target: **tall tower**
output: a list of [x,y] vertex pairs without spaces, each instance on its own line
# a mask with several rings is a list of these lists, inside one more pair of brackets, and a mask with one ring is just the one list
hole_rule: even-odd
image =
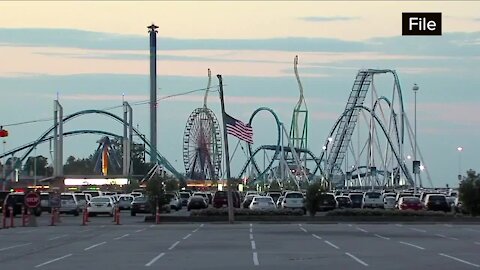
[[150,104],[150,141],[151,145],[150,154],[150,162],[155,163],[157,162],[157,155],[156,157],[157,147],[157,96],[156,89],[157,91],[156,76],[156,35],[158,26],[157,26],[152,23],[152,25],[148,26],[149,31],[150,43]]

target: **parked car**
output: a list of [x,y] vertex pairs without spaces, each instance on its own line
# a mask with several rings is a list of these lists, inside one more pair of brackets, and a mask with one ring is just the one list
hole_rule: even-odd
[[147,196],[137,196],[139,197],[135,197],[131,205],[131,216],[136,216],[137,213],[152,213],[152,209],[149,201]]
[[[13,216],[17,215],[22,214],[22,207],[25,206],[24,200],[25,196],[25,192],[15,192],[13,193],[9,193],[6,197],[4,201],[4,208],[6,212],[5,214],[6,214],[9,218],[10,214],[8,210],[8,207],[13,207]],[[35,214],[35,216],[40,216],[42,212],[40,203],[36,208],[32,209],[31,208],[31,213]],[[27,207],[24,207],[25,211],[26,211]]]
[[272,197],[273,201],[276,202],[277,202],[278,198],[281,197],[281,192],[280,192],[272,191],[274,192],[269,192],[265,195],[268,196]]
[[182,207],[182,203],[180,199],[179,199],[175,193],[168,193],[165,195],[168,200],[169,200],[169,204],[170,208],[175,210],[177,211],[181,209]]
[[303,195],[301,192],[291,191],[286,193],[285,194],[284,198],[280,206],[284,209],[302,209],[306,214],[305,200]]
[[88,203],[91,199],[92,198],[90,194],[78,193],[74,193],[74,195],[77,200],[78,206],[79,204],[80,211],[83,211],[87,205]]
[[383,196],[380,192],[368,191],[370,192],[365,192],[364,195],[362,202],[362,208],[383,208],[384,205]]
[[[228,206],[227,193],[227,191],[216,191],[213,198],[213,207],[218,208],[220,208],[224,206]],[[240,196],[239,192],[234,191],[233,193],[232,191],[233,206],[236,208],[240,208]]]
[[202,192],[196,192],[191,195],[193,196],[199,196],[203,197],[205,201],[207,204],[208,206],[209,202],[209,199],[206,193]]
[[180,192],[180,199],[183,206],[187,206],[188,200],[191,196],[192,195],[188,192]]
[[388,197],[384,197],[383,202],[384,200],[384,207],[382,208],[387,209],[395,209],[396,204],[395,201],[395,197],[393,196],[386,196]]
[[43,193],[40,193],[40,199],[41,199],[40,203],[42,211],[50,213],[51,212],[50,201],[50,197],[49,193],[45,192],[41,192]]
[[119,199],[118,206],[120,210],[129,210],[131,209],[131,205],[135,197],[133,195],[123,194],[119,196]]
[[254,196],[249,206],[249,209],[254,210],[271,210],[276,209],[276,207],[272,197],[268,196]]
[[283,203],[284,196],[281,196],[277,199],[276,204],[277,208],[281,209],[279,208],[281,208],[282,201]]
[[397,208],[400,210],[421,210],[423,209],[423,205],[420,200],[419,198],[412,196],[405,196],[400,198],[397,204]]
[[242,203],[243,208],[248,209],[250,205],[253,200],[254,197],[259,195],[250,194],[250,195],[245,196],[245,198],[243,202]]
[[427,210],[438,211],[444,211],[446,212],[450,211],[450,206],[447,201],[445,195],[441,194],[427,194],[425,200],[425,206]]
[[337,203],[337,207],[340,208],[351,208],[351,203],[352,205],[351,199],[347,196],[336,196],[335,199]]
[[97,197],[93,197],[87,205],[87,209],[89,217],[90,216],[95,216],[98,214],[107,214],[111,216],[115,215],[114,214],[115,205],[113,200],[111,196],[95,196]]
[[188,201],[187,206],[187,210],[189,211],[192,209],[203,209],[208,207],[208,205],[203,196],[191,196]]
[[330,193],[323,193],[319,195],[318,211],[328,211],[332,210],[336,208],[337,202],[335,199],[335,198],[334,194]]
[[100,191],[92,190],[86,190],[84,191],[83,192],[83,193],[88,194],[90,194],[92,198],[94,197],[101,196],[104,194]]
[[79,205],[75,196],[74,193],[61,193],[60,197],[61,199],[61,206],[59,209],[59,213],[72,214],[75,216],[78,216],[81,210],[80,209]]
[[363,193],[349,193],[349,195],[348,195],[352,203],[351,206],[353,208],[360,208],[362,207],[363,197],[364,196]]

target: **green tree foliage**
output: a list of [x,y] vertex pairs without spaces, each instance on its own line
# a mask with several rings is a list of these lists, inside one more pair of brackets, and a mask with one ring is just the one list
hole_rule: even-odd
[[306,196],[306,207],[309,212],[312,217],[316,214],[322,193],[325,193],[326,191],[323,185],[318,181],[309,185],[307,189]]
[[171,192],[178,191],[180,187],[179,186],[179,181],[173,177],[167,175],[166,177],[165,175],[165,188],[166,192]]
[[[53,168],[49,167],[48,164],[48,160],[46,157],[42,156],[38,156],[36,157],[29,157],[24,165],[23,170],[24,174],[31,176],[35,175],[35,174],[39,176],[51,176],[53,173]],[[36,173],[35,170],[35,166],[36,168]]]
[[88,158],[80,159],[75,158],[74,156],[70,156],[68,157],[64,166],[64,173],[67,175],[92,175],[96,174],[94,171],[94,166],[93,155],[90,155]]
[[461,181],[459,189],[459,198],[463,205],[466,211],[470,213],[474,216],[480,215],[480,175],[473,170],[469,170],[465,179]]
[[279,185],[278,181],[274,180],[270,183],[269,187],[269,191],[277,191],[281,190],[280,183]]
[[125,185],[124,189],[126,193],[131,193],[133,190],[138,189],[140,188],[139,181],[135,179],[130,179],[130,180],[129,184]]
[[163,207],[161,206],[168,204],[169,202],[165,195],[165,182],[166,178],[155,175],[148,181],[146,188],[146,193],[149,199],[149,202],[152,207],[151,206],[152,212],[152,214],[154,214],[157,206],[161,208]]

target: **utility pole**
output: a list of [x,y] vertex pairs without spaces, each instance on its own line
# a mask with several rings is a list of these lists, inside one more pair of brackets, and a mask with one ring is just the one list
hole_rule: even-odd
[[149,101],[150,109],[150,142],[151,146],[150,153],[150,163],[157,163],[157,98],[156,63],[156,35],[158,26],[153,24],[147,27],[149,30],[150,44],[150,103]]

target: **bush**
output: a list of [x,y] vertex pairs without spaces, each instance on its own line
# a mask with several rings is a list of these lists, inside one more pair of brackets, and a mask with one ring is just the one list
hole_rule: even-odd
[[[237,216],[303,216],[303,210],[299,209],[291,210],[293,209],[285,209],[265,210],[261,210],[239,209],[234,209],[234,214]],[[215,208],[207,208],[209,209],[195,210],[191,210],[190,216],[228,216],[228,209],[224,208],[217,209]]]
[[396,210],[392,211],[380,209],[358,209],[355,208],[351,209],[337,209],[327,212],[325,216],[383,216],[387,217],[398,216],[447,216],[448,214],[444,212],[438,211],[417,211],[413,210],[397,211]]
[[467,177],[460,183],[459,192],[459,199],[462,203],[462,207],[469,213],[474,216],[480,215],[480,175],[476,174],[476,172],[470,169],[467,173]]
[[306,194],[306,208],[309,212],[311,216],[315,215],[318,209],[319,201],[320,203],[321,194],[325,192],[325,190],[323,186],[322,186],[320,182],[315,182],[308,186]]

